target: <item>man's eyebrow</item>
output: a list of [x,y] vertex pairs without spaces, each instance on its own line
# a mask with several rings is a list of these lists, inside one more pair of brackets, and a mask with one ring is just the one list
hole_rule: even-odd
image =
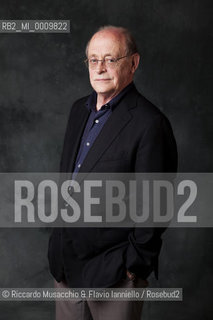
[[[113,56],[111,53],[108,53],[104,55],[104,58],[108,56],[114,57]],[[98,55],[94,54],[91,54],[89,57],[89,58],[96,57],[97,59]]]

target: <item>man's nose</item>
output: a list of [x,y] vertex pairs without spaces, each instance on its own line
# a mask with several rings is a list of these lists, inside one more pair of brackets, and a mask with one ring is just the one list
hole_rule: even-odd
[[99,73],[105,72],[106,70],[105,61],[103,60],[99,60],[97,66],[96,71]]

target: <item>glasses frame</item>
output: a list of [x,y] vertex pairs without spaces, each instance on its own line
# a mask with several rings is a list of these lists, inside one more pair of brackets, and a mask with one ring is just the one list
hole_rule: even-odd
[[[89,60],[88,58],[84,60],[85,65],[86,63],[87,68],[90,68],[94,70],[98,67],[98,64],[95,66],[93,67],[89,66],[89,62],[90,58]],[[121,57],[115,58],[110,58],[114,60],[115,60],[115,65],[113,66],[116,66],[117,62],[122,59],[130,56],[131,55],[126,55]],[[95,59],[98,61],[96,62],[101,62],[104,63],[105,67],[106,65],[106,59],[111,59],[109,58],[105,58],[103,59]]]

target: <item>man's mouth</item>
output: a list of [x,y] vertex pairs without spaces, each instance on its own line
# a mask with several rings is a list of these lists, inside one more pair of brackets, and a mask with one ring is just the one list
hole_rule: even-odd
[[95,79],[95,81],[110,81],[112,79],[106,78],[107,79],[103,78],[105,79]]

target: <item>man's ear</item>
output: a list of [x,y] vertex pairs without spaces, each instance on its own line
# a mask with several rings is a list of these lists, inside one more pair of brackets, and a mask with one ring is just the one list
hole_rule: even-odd
[[140,59],[140,55],[137,53],[136,53],[132,55],[132,61],[131,70],[133,74],[134,74],[136,70],[138,67]]

